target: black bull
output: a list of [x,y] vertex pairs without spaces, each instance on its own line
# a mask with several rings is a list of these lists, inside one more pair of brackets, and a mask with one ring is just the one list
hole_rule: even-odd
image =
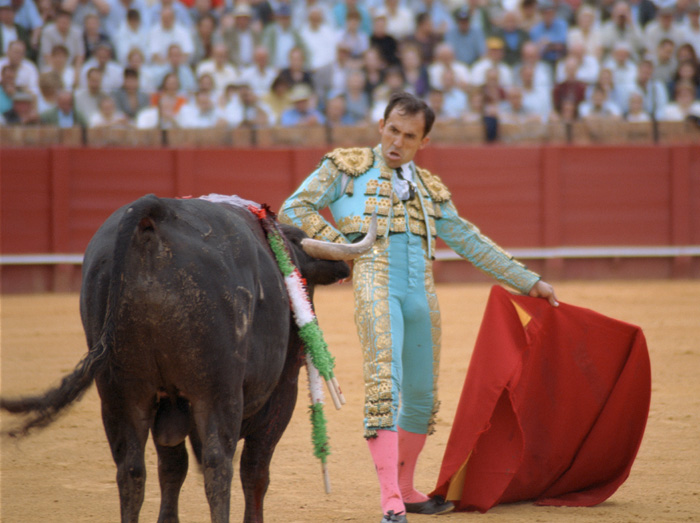
[[[150,429],[157,451],[161,498],[159,522],[178,521],[178,496],[188,470],[187,435],[202,469],[212,522],[228,522],[234,450],[240,438],[245,439],[240,465],[245,502],[245,522],[262,522],[263,500],[269,481],[269,466],[273,451],[290,419],[295,405],[303,348],[290,312],[290,303],[283,279],[257,218],[245,209],[197,199],[185,200],[158,199],[150,194],[116,211],[95,234],[85,253],[80,308],[89,350],[77,367],[55,388],[40,396],[1,400],[0,407],[11,412],[30,414],[16,434],[26,434],[31,428],[47,425],[95,381],[101,400],[103,422],[117,471],[122,522],[137,522],[144,495],[146,471],[143,453]],[[329,284],[349,276],[349,267],[342,261],[322,260],[306,254],[301,245],[305,235],[297,228],[281,226],[295,262],[312,293],[314,284]]]

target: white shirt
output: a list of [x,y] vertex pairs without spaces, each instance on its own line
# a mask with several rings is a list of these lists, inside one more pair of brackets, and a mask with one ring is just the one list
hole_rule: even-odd
[[399,6],[394,14],[387,11],[387,33],[398,40],[402,39],[413,34],[415,29],[415,23],[414,14],[409,10]]
[[[32,93],[38,96],[39,94],[38,79],[39,75],[37,67],[30,61],[26,59],[23,59],[17,71],[16,78],[16,86]],[[4,66],[9,64],[9,60],[6,56],[0,59],[0,71]]]
[[182,50],[186,55],[191,56],[194,51],[194,44],[192,36],[188,29],[183,26],[176,23],[170,30],[164,29],[161,24],[155,25],[148,33],[148,47],[147,60],[151,60],[154,54],[160,55],[164,60],[167,56],[168,47],[172,44],[179,44]]
[[[471,75],[467,65],[455,60],[450,65],[455,75],[455,80],[458,85],[465,83],[471,83]],[[445,66],[442,62],[435,62],[429,66],[428,71],[430,83],[433,86],[437,88],[442,88],[442,76]]]
[[683,28],[683,32],[682,41],[686,42],[691,44],[695,50],[696,54],[700,55],[700,30],[694,30],[689,24]]
[[394,170],[392,176],[392,182],[393,190],[399,199],[404,200],[408,200],[410,193],[410,186],[413,185],[415,191],[415,185],[413,181],[413,161],[401,165],[403,180],[398,177],[397,170]]
[[2,41],[3,45],[1,50],[0,48],[0,54],[4,55],[7,54],[7,50],[11,42],[17,40],[18,38],[17,32],[15,26],[5,26],[4,24],[0,24],[0,31],[2,34]]
[[236,83],[240,77],[234,66],[229,63],[224,63],[221,69],[217,68],[216,62],[212,59],[208,59],[199,63],[196,70],[196,74],[198,78],[204,74],[210,74],[214,80],[215,89],[219,92],[225,89],[227,85]]
[[183,128],[206,128],[215,127],[222,118],[222,115],[218,108],[215,107],[210,111],[206,113],[202,113],[198,106],[194,103],[187,103],[181,108],[176,117],[177,123]]
[[619,88],[622,88],[636,83],[637,73],[637,65],[629,58],[623,65],[619,65],[616,61],[611,58],[609,58],[603,62],[603,68],[609,68],[612,72],[614,85]]
[[674,102],[667,104],[663,111],[660,119],[666,121],[683,121],[690,114],[700,117],[700,101],[694,101],[687,112],[684,112],[678,104]]
[[258,96],[261,96],[267,93],[270,89],[272,84],[278,73],[273,67],[266,67],[262,72],[257,65],[252,65],[242,70],[240,77],[242,83],[247,83]]
[[[576,79],[588,84],[595,84],[598,80],[600,69],[600,63],[595,57],[589,54],[583,55],[583,60],[576,73]],[[565,60],[560,60],[556,66],[556,79],[557,83],[561,83],[565,81],[566,74],[565,71]]]
[[[110,120],[106,120],[103,114],[98,110],[97,112],[93,113],[90,117],[88,121],[88,127],[92,128],[100,126],[112,126],[116,124],[117,120],[124,118],[124,114],[117,110],[115,112]],[[123,122],[119,122],[120,128],[125,126]]]
[[474,85],[484,85],[486,73],[490,68],[497,67],[499,74],[499,84],[504,87],[509,87],[513,84],[512,79],[512,72],[510,68],[507,64],[501,62],[497,63],[494,62],[490,59],[485,57],[476,61],[471,68],[471,80]]
[[141,50],[146,60],[150,59],[148,41],[148,32],[142,23],[138,31],[133,31],[125,21],[118,29],[114,40],[117,60],[123,65],[127,65],[128,54],[133,48],[137,48]]
[[[113,61],[108,61],[103,72],[101,87],[103,91],[108,92],[118,89],[123,85],[123,79],[124,69],[120,65]],[[81,70],[80,79],[80,86],[84,88],[87,84],[87,73],[89,69],[98,67],[97,59],[94,57],[86,61]]]
[[336,47],[341,35],[338,30],[326,24],[322,24],[319,28],[315,30],[307,23],[300,29],[299,34],[307,49],[309,54],[309,64],[311,69],[315,70],[334,61],[336,56]]

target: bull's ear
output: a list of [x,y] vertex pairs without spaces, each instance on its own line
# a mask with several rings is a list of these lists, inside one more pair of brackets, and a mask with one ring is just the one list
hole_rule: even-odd
[[310,239],[308,238],[301,241],[301,246],[306,253],[316,258],[330,260],[351,260],[356,258],[369,251],[376,239],[377,227],[377,219],[376,212],[373,212],[367,234],[360,242],[352,244],[340,244]]

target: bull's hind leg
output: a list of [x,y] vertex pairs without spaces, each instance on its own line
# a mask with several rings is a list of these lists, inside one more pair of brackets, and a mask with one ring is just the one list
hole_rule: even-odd
[[158,455],[158,470],[161,494],[161,502],[158,523],[178,523],[178,504],[180,492],[188,471],[188,455],[184,441],[175,446],[163,446],[156,443],[156,448]]
[[144,458],[144,451],[150,426],[150,406],[148,401],[138,404],[127,401],[114,390],[108,391],[100,390],[100,394],[103,399],[102,404],[102,418],[114,461],[117,467],[117,481],[120,499],[121,523],[138,523],[139,513],[144,499],[146,475],[146,468]]
[[225,407],[218,405],[208,405],[206,401],[193,404],[193,412],[198,434],[202,447],[202,471],[204,476],[205,492],[210,507],[211,519],[212,523],[228,523],[230,515],[230,496],[233,471],[233,458],[240,429],[241,409],[236,407],[240,406],[243,402]]
[[269,473],[270,463],[275,449],[292,416],[297,396],[297,386],[295,380],[283,378],[274,393],[266,405],[256,416],[246,421],[243,430],[245,438],[244,448],[241,456],[240,471],[245,500],[245,523],[263,523],[263,501],[269,485]]

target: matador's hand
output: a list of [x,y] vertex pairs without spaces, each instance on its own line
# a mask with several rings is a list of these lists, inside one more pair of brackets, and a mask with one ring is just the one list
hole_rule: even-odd
[[529,297],[543,298],[547,299],[552,306],[559,306],[553,287],[549,284],[543,280],[539,280],[532,288],[529,293]]

